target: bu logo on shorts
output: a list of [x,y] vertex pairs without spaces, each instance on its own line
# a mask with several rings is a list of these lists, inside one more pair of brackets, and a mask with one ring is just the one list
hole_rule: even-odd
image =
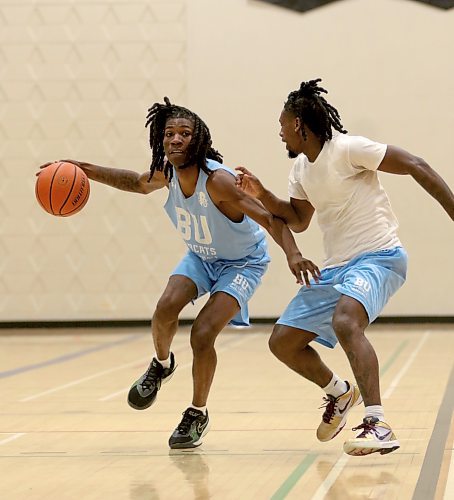
[[233,283],[234,283],[238,285],[243,289],[245,290],[249,288],[250,286],[246,278],[240,274],[237,274],[233,281]]
[[371,288],[370,283],[367,281],[361,278],[356,278],[354,285],[359,288],[360,288],[366,292],[369,292]]

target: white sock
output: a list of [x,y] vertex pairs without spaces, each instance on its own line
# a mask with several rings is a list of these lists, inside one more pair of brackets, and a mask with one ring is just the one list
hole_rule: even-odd
[[333,377],[329,383],[326,387],[322,388],[325,393],[333,396],[337,398],[338,397],[345,393],[348,389],[347,383],[340,378],[335,374],[333,372]]
[[384,420],[384,411],[383,406],[379,405],[373,405],[369,406],[365,406],[365,417],[375,417],[379,419],[379,420],[383,422]]
[[157,355],[156,353],[155,356],[157,360],[163,367],[164,368],[170,368],[171,364],[171,360],[170,353],[168,358],[164,360],[160,360]]
[[207,407],[205,406],[201,407],[197,407],[197,406],[191,404],[189,407],[197,410],[203,412],[204,415],[206,415],[206,413]]

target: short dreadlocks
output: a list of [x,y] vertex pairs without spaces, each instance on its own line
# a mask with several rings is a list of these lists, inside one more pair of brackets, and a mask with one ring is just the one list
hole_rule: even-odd
[[[317,84],[322,80],[319,78],[306,82],[302,82],[299,89],[290,93],[284,105],[284,110],[290,112],[300,119],[322,142],[332,139],[332,128],[341,133],[347,133],[340,120],[340,116],[338,112],[333,106],[329,104],[321,94],[329,92]],[[302,133],[305,140],[307,137],[303,126]]]
[[145,127],[150,126],[150,136],[149,141],[152,152],[152,161],[150,167],[150,174],[149,181],[153,176],[155,170],[163,171],[166,179],[171,180],[173,175],[173,167],[169,161],[164,163],[165,154],[163,144],[165,126],[168,119],[173,118],[185,118],[191,120],[194,124],[194,131],[192,139],[188,149],[188,162],[193,162],[197,164],[201,170],[209,175],[213,172],[207,167],[206,160],[212,159],[222,163],[222,155],[212,147],[211,135],[207,126],[198,115],[186,108],[172,104],[168,97],[164,97],[164,104],[158,103],[154,103],[152,107],[148,109]]

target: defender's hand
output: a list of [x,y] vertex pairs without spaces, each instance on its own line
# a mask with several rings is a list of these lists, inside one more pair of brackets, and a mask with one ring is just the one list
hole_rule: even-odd
[[292,273],[296,278],[298,284],[303,285],[310,287],[310,274],[317,284],[321,275],[319,268],[311,261],[305,258],[299,253],[291,256],[287,258],[289,268]]
[[255,198],[259,198],[265,193],[265,188],[257,177],[253,175],[250,171],[243,167],[235,167],[240,173],[236,177],[236,186],[247,194]]

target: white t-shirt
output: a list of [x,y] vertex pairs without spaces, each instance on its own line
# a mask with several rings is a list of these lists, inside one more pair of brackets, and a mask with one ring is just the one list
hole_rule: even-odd
[[289,180],[289,197],[309,201],[316,211],[318,222],[323,234],[325,256],[324,267],[331,267],[344,264],[359,254],[384,249],[392,248],[401,244],[397,235],[398,222],[393,212],[388,198],[380,182],[376,171],[385,155],[387,146],[370,140],[364,137],[338,134],[331,140],[326,142],[313,164],[303,153],[298,156],[290,173]]

